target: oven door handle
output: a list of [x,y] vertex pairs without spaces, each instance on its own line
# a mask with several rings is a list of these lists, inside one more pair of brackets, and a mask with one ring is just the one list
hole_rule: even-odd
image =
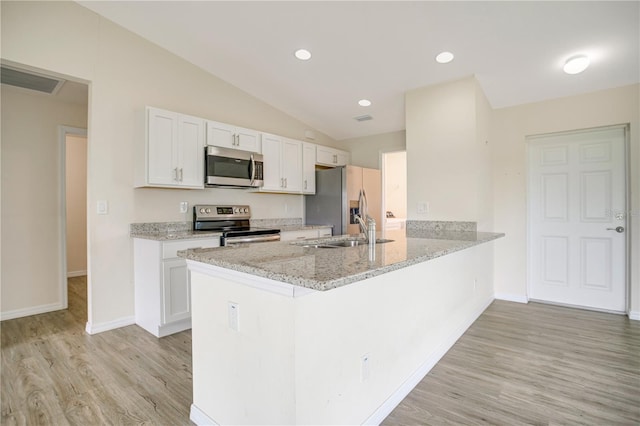
[[250,156],[250,186],[254,186],[255,176],[255,161],[254,156],[252,153]]
[[255,236],[237,237],[233,237],[225,239],[225,246],[230,246],[236,244],[247,243],[270,242],[276,241],[280,241],[280,234],[276,234],[274,235]]

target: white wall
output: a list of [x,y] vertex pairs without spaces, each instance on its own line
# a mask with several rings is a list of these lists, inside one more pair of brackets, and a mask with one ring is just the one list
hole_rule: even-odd
[[351,164],[358,166],[377,169],[381,169],[381,153],[386,152],[400,151],[404,150],[406,146],[405,135],[405,130],[400,131],[344,140],[340,141],[340,148],[351,152]]
[[[129,237],[129,224],[133,222],[186,220],[191,216],[179,213],[178,203],[228,203],[245,202],[253,206],[255,218],[288,217],[302,217],[302,195],[251,194],[237,190],[166,190],[133,188],[135,148],[142,144],[145,104],[264,131],[302,140],[308,126],[118,26],[73,2],[20,2],[2,1],[2,59],[8,62],[61,74],[90,84],[88,127],[88,210],[89,330],[98,330],[133,322],[133,294],[132,242]],[[34,303],[27,292],[17,286],[9,290],[19,293],[20,304]],[[110,214],[97,216],[96,205],[97,200],[107,200]],[[333,145],[337,143],[316,130],[316,143]],[[16,309],[16,298],[7,306],[3,297],[3,309]],[[24,180],[14,190],[26,192],[29,188]],[[20,237],[34,240],[38,235],[29,231]],[[3,273],[14,266],[7,262],[3,266]],[[19,168],[30,164],[23,158]],[[3,279],[3,291],[8,286]]]
[[59,125],[85,128],[87,124],[87,106],[62,102],[53,97],[31,93],[3,84],[0,90],[2,106],[1,122],[2,130],[2,200],[2,264],[1,307],[3,319],[63,308],[64,303],[60,290],[67,272],[62,270],[62,260],[65,255],[62,245],[62,214],[63,202],[61,188],[65,178],[60,168],[62,148],[59,142]]
[[640,84],[581,95],[497,110],[493,112],[491,136],[494,191],[495,231],[506,232],[506,237],[496,243],[495,272],[495,289],[498,296],[519,300],[526,299],[526,201],[526,136],[539,134],[630,123],[631,204],[629,208],[631,249],[631,265],[632,309],[640,318],[640,153],[638,128],[640,120],[639,94]]
[[[478,222],[478,230],[491,230],[491,194],[490,149],[486,141],[490,123],[490,108],[474,76],[441,85],[417,89],[406,94],[406,134],[408,197],[407,215],[409,219],[420,220],[471,221]],[[428,204],[428,213],[424,214],[417,211],[418,204]]]
[[87,234],[86,207],[87,203],[86,190],[87,185],[86,172],[87,138],[83,136],[67,134],[66,139],[65,156],[66,182],[65,186],[66,204],[66,250],[67,276],[78,276],[86,274],[87,266]]

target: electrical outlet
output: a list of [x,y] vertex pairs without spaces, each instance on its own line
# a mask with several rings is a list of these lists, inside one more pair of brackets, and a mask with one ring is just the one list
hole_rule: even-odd
[[429,203],[418,203],[417,206],[417,213],[420,214],[428,214],[429,212]]
[[228,302],[228,316],[229,328],[235,331],[239,331],[239,304],[234,302]]
[[366,354],[361,357],[361,382],[365,382],[369,380],[370,376],[370,354]]
[[181,201],[179,205],[180,213],[187,213],[188,209],[188,202],[184,201],[182,203]]

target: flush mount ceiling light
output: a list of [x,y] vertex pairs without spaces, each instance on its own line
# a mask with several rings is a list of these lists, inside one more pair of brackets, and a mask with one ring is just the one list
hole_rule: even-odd
[[371,101],[367,99],[362,99],[358,101],[358,104],[363,107],[367,107],[371,105]]
[[438,54],[435,59],[438,63],[445,64],[451,62],[454,58],[454,57],[453,53],[446,51],[445,51]]
[[297,49],[294,54],[297,59],[305,61],[308,60],[311,58],[311,54],[308,50],[304,49]]
[[563,69],[565,73],[573,75],[573,74],[577,74],[582,72],[589,66],[590,62],[589,58],[585,55],[579,55],[569,58],[565,63]]

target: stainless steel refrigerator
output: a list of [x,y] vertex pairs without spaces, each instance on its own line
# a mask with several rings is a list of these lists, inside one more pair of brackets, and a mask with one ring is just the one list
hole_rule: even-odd
[[355,214],[368,215],[375,219],[378,230],[382,228],[381,175],[380,170],[359,167],[350,165],[336,168],[316,171],[316,195],[305,195],[305,219],[307,225],[333,225],[333,235],[350,234],[356,234],[360,232],[359,226],[354,218]]

